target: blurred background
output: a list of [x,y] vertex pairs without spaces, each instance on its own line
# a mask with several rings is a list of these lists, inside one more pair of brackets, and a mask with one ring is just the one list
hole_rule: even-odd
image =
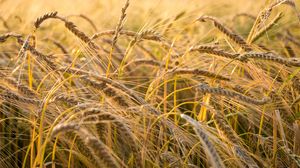
[[[118,21],[121,9],[125,1],[121,0],[40,0],[0,0],[0,11],[1,21],[6,20],[8,25],[17,21],[21,24],[11,26],[18,30],[23,27],[25,28],[29,28],[37,17],[42,15],[48,12],[55,11],[64,16],[81,14],[89,17],[95,23],[98,28],[113,28]],[[224,15],[228,16],[232,13],[247,12],[255,14],[259,9],[258,6],[262,6],[268,1],[260,0],[181,0],[132,0],[129,8],[127,20],[130,24],[125,24],[125,26],[130,25],[136,28],[149,25],[155,22],[160,18],[171,18],[183,11],[189,14],[182,17],[191,20],[196,18],[202,14],[211,14],[219,17]],[[75,17],[71,19],[78,22],[83,22],[79,25],[85,28],[84,20]],[[0,29],[1,32],[5,31],[1,25]],[[236,4],[233,7],[232,3]]]

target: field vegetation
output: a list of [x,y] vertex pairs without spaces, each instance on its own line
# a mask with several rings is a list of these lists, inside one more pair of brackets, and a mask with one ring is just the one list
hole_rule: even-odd
[[0,0],[0,168],[33,167],[57,168],[102,167],[114,168],[157,167],[250,167],[300,167],[300,13],[297,0],[210,0],[110,0],[106,1],[86,0],[63,1],[59,0],[44,1],[38,0]]

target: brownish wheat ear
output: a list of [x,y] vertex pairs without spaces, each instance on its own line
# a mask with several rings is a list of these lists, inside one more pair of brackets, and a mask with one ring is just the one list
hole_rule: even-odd
[[[50,57],[35,49],[33,46],[29,45],[25,48],[27,48],[27,50],[31,51],[29,52],[36,56],[40,59],[41,59],[46,62],[49,67],[53,70],[58,69],[58,67],[57,63],[52,60],[51,59]],[[24,45],[24,41],[20,38],[18,38],[18,43],[23,46]]]
[[98,30],[96,25],[88,16],[81,14],[78,15],[71,15],[67,16],[68,18],[71,17],[79,17],[85,20],[91,25],[95,32],[96,31]]
[[251,48],[241,36],[235,33],[215,18],[213,17],[204,15],[198,18],[197,21],[203,22],[208,21],[208,20],[213,22],[213,23],[216,28],[230,39],[240,46],[243,50],[247,51],[251,51],[252,50]]
[[5,41],[9,38],[21,38],[22,36],[22,35],[12,32],[8,32],[10,33],[7,33],[0,35],[0,43],[6,42]]
[[[117,33],[120,34],[117,36],[124,35],[130,37],[134,37],[136,41],[139,40],[147,40],[161,42],[162,46],[165,48],[170,48],[171,45],[167,42],[164,39],[160,34],[153,30],[148,30],[138,33],[140,32],[136,32],[127,30],[121,30]],[[94,39],[100,38],[104,36],[113,35],[115,35],[116,31],[117,30],[106,30],[108,31],[104,31],[96,33],[91,37],[91,40],[96,40]],[[114,45],[116,45],[115,43]]]
[[269,102],[270,102],[270,98],[266,97],[260,100],[255,99],[244,95],[239,93],[222,88],[218,87],[212,88],[214,87],[210,87],[206,84],[201,84],[196,88],[205,93],[209,93],[219,95],[225,96],[239,100],[243,101],[247,103],[259,105],[263,105]]
[[57,15],[57,12],[50,12],[52,13],[48,13],[40,17],[36,20],[34,24],[37,30],[37,28],[39,28],[42,23],[46,20],[51,18],[60,20],[61,21],[65,23],[65,27],[70,31],[77,37],[87,44],[93,49],[99,49],[99,47],[93,42],[91,40],[84,32],[80,31],[74,23],[70,21],[66,20],[66,18]]
[[[133,152],[138,156],[139,151],[138,150],[137,146],[137,142],[134,136],[134,135],[128,126],[124,122],[122,117],[106,112],[103,112],[101,109],[97,108],[93,108],[86,110],[83,114],[84,118],[82,119],[83,121],[91,118],[94,119],[96,119],[98,121],[107,120],[111,120],[116,127],[117,127],[117,131],[121,133],[124,137],[128,143],[128,145],[132,147]],[[96,115],[93,115],[94,114]]]
[[40,100],[31,98],[28,98],[17,93],[16,93],[13,91],[9,89],[2,86],[0,86],[0,90],[2,91],[1,96],[0,94],[1,99],[11,102],[21,102],[35,105],[39,105],[40,104]]
[[233,53],[227,52],[221,49],[219,49],[215,46],[201,45],[197,45],[199,46],[194,46],[189,49],[189,52],[194,52],[196,51],[200,53],[205,53],[214,55],[223,57],[233,59],[237,58],[240,55],[237,53]]
[[18,91],[24,95],[32,97],[38,96],[36,95],[38,94],[27,86],[22,84],[19,84],[14,78],[10,77],[8,77],[1,72],[0,73],[0,77],[2,77],[4,81],[8,83],[8,84],[13,86],[14,87],[18,89]]
[[51,18],[56,18],[57,14],[57,11],[53,12],[47,13],[40,17],[38,17],[34,23],[35,28],[38,29],[42,23],[43,22],[48,19]]
[[84,32],[79,30],[75,24],[75,23],[72,22],[65,19],[61,17],[58,17],[59,19],[65,23],[65,27],[77,37],[81,40],[87,44],[93,49],[99,49],[99,47],[92,41],[91,40]]
[[69,68],[63,67],[58,70],[60,71],[69,73],[74,74],[82,75],[81,78],[82,79],[86,82],[90,84],[92,86],[96,88],[103,89],[105,83],[106,83],[118,89],[119,89],[128,95],[132,99],[139,104],[144,106],[151,112],[155,114],[159,114],[160,112],[158,111],[150,105],[142,98],[136,94],[133,90],[127,87],[121,83],[117,81],[115,81],[109,78],[103,76],[95,75],[93,73],[78,69],[74,68]]
[[273,54],[275,53],[267,52],[247,52],[249,53],[245,53],[241,55],[240,55],[238,59],[241,61],[247,62],[249,58],[265,60],[271,61],[283,64],[289,66],[295,66],[299,67],[300,65],[300,59],[296,58],[286,58]]
[[165,66],[164,63],[161,62],[156,60],[148,59],[137,59],[133,60],[129,62],[125,65],[123,66],[124,70],[125,68],[130,66],[132,65],[137,66],[146,65],[156,67],[163,67]]
[[51,102],[55,102],[59,101],[67,103],[70,107],[71,106],[77,105],[81,103],[81,101],[74,96],[70,96],[63,94],[62,94],[55,96],[51,101]]
[[176,70],[171,70],[167,72],[174,75],[176,74],[177,75],[183,75],[187,74],[203,76],[211,78],[213,78],[221,80],[229,81],[231,80],[227,77],[220,75],[217,74],[212,72],[199,69],[174,69]]

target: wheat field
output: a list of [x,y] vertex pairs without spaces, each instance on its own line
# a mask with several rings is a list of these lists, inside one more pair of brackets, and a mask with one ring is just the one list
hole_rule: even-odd
[[79,168],[83,167],[92,168],[138,168],[163,167],[176,168],[211,167],[215,168],[236,167],[264,167],[295,168],[300,167],[300,8],[300,1],[296,0],[120,0],[72,0],[0,0],[0,162],[0,168]]

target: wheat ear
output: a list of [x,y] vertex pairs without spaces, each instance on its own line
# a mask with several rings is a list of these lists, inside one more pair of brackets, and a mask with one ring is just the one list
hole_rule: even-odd
[[80,15],[69,15],[68,18],[71,17],[79,17],[85,20],[91,25],[95,32],[96,30],[97,32],[97,27],[95,23],[87,16],[82,14],[78,14]]
[[189,74],[203,76],[211,78],[213,78],[221,80],[229,81],[231,80],[227,77],[220,75],[216,74],[212,72],[199,69],[174,69],[176,70],[171,70],[167,72],[170,73],[174,75],[176,74],[177,75],[182,75]]
[[82,128],[76,123],[69,123],[67,124],[59,124],[53,128],[52,134],[52,137],[56,136],[58,133],[63,132],[75,131],[87,146],[95,155],[99,159],[108,167],[116,168],[120,167],[119,165],[113,157],[111,152],[110,151],[110,150],[102,141],[98,139],[94,136],[89,133],[86,129]]
[[214,114],[214,118],[218,126],[224,133],[228,140],[232,142],[233,144],[234,150],[236,155],[242,159],[246,164],[248,166],[252,168],[258,168],[258,166],[252,158],[248,154],[245,148],[242,146],[241,141],[238,137],[233,129],[229,125],[226,121],[225,118],[226,118],[224,114],[216,110],[212,109],[211,112],[212,110]]
[[216,149],[212,143],[209,139],[209,138],[204,130],[205,129],[202,129],[200,124],[196,121],[190,117],[184,114],[181,114],[181,117],[185,119],[186,121],[192,125],[195,131],[195,132],[199,138],[205,148],[206,153],[213,167],[220,168],[225,168],[225,166],[218,153]]
[[241,55],[240,55],[238,59],[242,61],[247,61],[248,59],[249,58],[265,60],[271,61],[283,64],[289,66],[295,66],[299,67],[300,65],[300,59],[296,58],[286,58],[273,54],[275,53],[267,52],[248,52],[250,53],[245,53]]
[[0,35],[0,43],[6,42],[5,41],[9,38],[21,38],[22,36],[22,35],[12,32],[8,32],[10,33],[7,33]]
[[[89,72],[74,68],[66,68],[62,67],[62,68],[58,69],[63,72],[67,72],[73,74],[77,74],[82,75],[81,78],[85,81],[90,84],[94,87],[98,88],[103,89],[103,83],[106,83],[118,89],[119,89],[125,93],[134,100],[141,105],[145,105],[146,108],[150,111],[155,114],[157,114],[161,113],[147,103],[144,99],[137,95],[134,91],[122,84],[116,81],[110,79],[106,77],[102,76],[95,75]],[[91,78],[93,77],[97,79],[95,79]]]
[[2,94],[1,92],[1,98],[4,100],[18,101],[31,104],[37,105],[41,102],[39,100],[25,97],[13,92],[14,91],[9,90],[9,89],[2,86],[0,86],[0,90],[4,91],[3,92]]
[[[40,58],[46,62],[49,66],[51,68],[55,70],[56,69],[58,69],[57,63],[56,63],[49,58],[48,56],[37,50],[32,46],[30,45],[29,44],[27,48],[30,52],[31,53],[39,58]],[[24,43],[24,41],[20,38],[18,38],[18,43],[21,45],[25,44]]]
[[197,45],[199,46],[194,46],[189,49],[189,52],[194,52],[196,51],[200,53],[205,53],[214,55],[223,57],[233,59],[237,58],[240,55],[237,53],[230,53],[225,51],[221,49],[219,49],[215,46],[203,45]]
[[[136,139],[135,139],[133,134],[127,125],[123,122],[121,117],[115,115],[107,112],[102,112],[104,111],[98,108],[92,108],[87,110],[83,113],[84,118],[82,119],[83,121],[90,118],[94,119],[95,118],[99,121],[106,120],[110,120],[117,126],[117,130],[122,134],[128,143],[132,148],[134,153],[135,153],[137,156],[139,152],[137,148],[137,144]],[[96,114],[97,115],[92,115],[92,114]]]
[[50,12],[52,13],[48,13],[40,17],[36,20],[35,25],[36,29],[39,28],[42,23],[46,20],[51,18],[60,20],[61,21],[65,23],[65,27],[76,36],[91,47],[93,49],[99,49],[99,47],[93,42],[91,40],[84,32],[80,31],[74,23],[65,19],[64,17],[60,16],[57,15],[57,12]]
[[121,11],[121,17],[120,17],[117,25],[115,30],[112,42],[112,48],[114,48],[114,46],[116,43],[119,36],[120,31],[123,29],[124,21],[126,17],[126,11],[129,6],[129,0],[126,0],[126,1]]
[[270,100],[270,98],[266,97],[260,100],[255,99],[244,95],[239,93],[222,88],[218,87],[214,88],[210,87],[206,84],[200,84],[199,87],[197,87],[199,90],[205,93],[209,93],[213,94],[226,96],[232,98],[243,101],[249,103],[257,105],[263,105],[269,102]]
[[53,12],[47,13],[40,17],[38,17],[34,23],[35,28],[38,29],[42,23],[46,20],[50,18],[56,18],[57,14],[57,11],[55,11]]
[[235,33],[215,18],[213,17],[204,15],[204,16],[199,17],[197,20],[198,21],[204,22],[208,20],[213,22],[213,23],[216,28],[230,39],[240,46],[243,50],[247,51],[251,51],[252,50],[251,48],[241,36]]

